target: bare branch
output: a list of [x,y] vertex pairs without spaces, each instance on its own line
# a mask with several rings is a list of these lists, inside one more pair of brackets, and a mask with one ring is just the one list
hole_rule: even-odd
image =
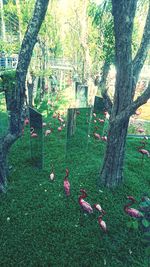
[[147,103],[147,102],[150,97],[150,81],[147,88],[142,95],[138,97],[135,101],[133,101],[131,105],[130,105],[118,115],[117,115],[115,119],[116,121],[123,120],[124,120],[125,117],[129,117],[133,114],[134,114],[137,109],[144,104]]
[[149,4],[149,11],[148,9],[147,17],[144,29],[142,40],[139,48],[135,57],[133,61],[133,75],[136,82],[137,82],[140,72],[146,59],[148,53],[150,42],[150,1]]
[[130,115],[131,115],[142,105],[146,103],[147,103],[147,102],[150,97],[150,81],[146,90],[145,90],[143,94],[136,99],[132,104],[130,108]]

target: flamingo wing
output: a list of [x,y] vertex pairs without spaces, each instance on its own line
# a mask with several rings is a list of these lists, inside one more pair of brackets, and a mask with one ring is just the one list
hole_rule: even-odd
[[93,213],[93,209],[90,204],[82,199],[81,198],[80,204],[83,209],[87,212],[89,213]]
[[64,183],[64,189],[67,196],[71,195],[70,194],[70,184],[68,180],[65,180]]
[[126,213],[130,215],[130,216],[135,218],[139,218],[143,217],[143,214],[139,211],[133,208],[128,208],[130,209],[126,209]]

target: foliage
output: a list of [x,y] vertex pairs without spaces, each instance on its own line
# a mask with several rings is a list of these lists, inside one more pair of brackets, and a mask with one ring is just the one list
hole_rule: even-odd
[[100,57],[99,58],[100,61],[106,61],[106,62],[111,64],[114,63],[114,30],[113,19],[111,13],[111,1],[105,1],[100,5],[98,6],[94,3],[92,3],[89,7],[89,15],[92,19],[93,28],[94,27],[97,29],[98,33],[97,40],[95,40],[96,43],[99,48]]
[[9,91],[13,90],[14,86],[15,86],[16,72],[15,70],[10,70],[12,71],[4,71],[2,75],[1,73],[0,87],[2,92],[3,91],[6,90],[11,90]]

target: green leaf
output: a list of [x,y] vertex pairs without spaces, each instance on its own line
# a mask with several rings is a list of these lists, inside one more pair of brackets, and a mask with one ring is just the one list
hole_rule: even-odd
[[150,222],[144,218],[143,220],[142,218],[142,223],[144,227],[149,227],[150,226]]
[[139,225],[138,226],[138,222],[136,221],[135,221],[131,224],[133,225],[133,229],[137,230]]

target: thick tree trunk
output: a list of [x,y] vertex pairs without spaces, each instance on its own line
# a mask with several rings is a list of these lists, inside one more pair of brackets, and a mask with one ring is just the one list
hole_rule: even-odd
[[49,0],[36,0],[33,16],[30,21],[22,43],[22,44],[18,60],[18,63],[16,71],[16,85],[12,93],[12,97],[10,107],[10,120],[9,131],[7,135],[0,139],[0,147],[1,151],[0,155],[0,192],[4,192],[7,182],[6,178],[7,176],[7,155],[11,146],[21,135],[24,122],[24,111],[25,89],[25,84],[27,72],[30,62],[34,46],[37,41],[37,36],[45,16]]
[[122,182],[123,178],[123,168],[124,162],[125,148],[126,138],[129,120],[129,118],[127,118],[123,121],[119,121],[118,123],[114,122],[110,123],[108,133],[108,142],[106,150],[105,158],[104,159],[103,166],[100,173],[101,178],[100,182],[104,185],[108,187],[114,187]]
[[111,110],[110,122],[108,134],[108,140],[106,150],[105,157],[102,168],[100,174],[100,182],[108,187],[114,187],[118,185],[122,182],[123,178],[123,164],[125,152],[125,147],[127,131],[130,116],[133,114],[138,107],[146,102],[150,96],[150,82],[144,93],[134,101],[134,97],[136,84],[139,74],[147,54],[150,41],[150,2],[149,5],[149,9],[143,35],[141,44],[136,56],[134,60],[132,60],[132,51],[131,47],[132,41],[133,23],[135,15],[137,0],[132,0],[128,1],[124,0],[112,0],[112,8],[114,19],[115,43],[115,63],[117,72],[116,76],[115,93],[113,102]]

